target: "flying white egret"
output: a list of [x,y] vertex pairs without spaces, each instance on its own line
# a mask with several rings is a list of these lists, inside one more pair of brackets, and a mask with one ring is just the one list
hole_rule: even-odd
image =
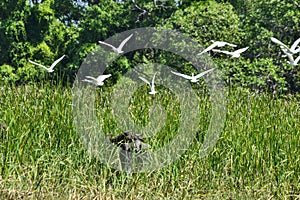
[[63,56],[56,60],[55,61],[50,67],[51,68],[48,68],[41,64],[34,62],[30,60],[28,61],[31,63],[39,66],[44,68],[48,73],[49,71],[49,73],[54,71],[54,69],[53,69],[65,56],[64,54]]
[[286,45],[277,39],[273,37],[271,37],[271,41],[279,45],[280,45],[281,49],[283,50],[285,49],[286,51],[284,52],[291,54],[295,54],[299,52],[300,52],[300,46],[297,50],[296,48],[299,46],[300,42],[300,38],[295,41],[291,47],[290,49],[287,45]]
[[198,79],[208,73],[214,70],[216,68],[212,68],[212,69],[207,70],[203,72],[202,72],[199,74],[195,76],[194,75],[192,72],[192,76],[187,75],[172,71],[170,72],[178,76],[180,76],[184,78],[189,80],[194,83],[199,81],[198,80]]
[[119,54],[120,54],[124,52],[122,49],[126,43],[133,35],[132,33],[130,36],[123,40],[119,46],[117,47],[116,47],[112,45],[102,41],[97,41],[101,44],[103,44],[112,48],[114,52],[115,52]]
[[[294,61],[294,59],[290,59],[288,62],[287,60],[288,64],[289,64],[293,66],[297,66],[299,61],[300,61],[300,54]],[[288,57],[289,57],[289,56],[288,55]]]
[[82,81],[91,83],[97,86],[103,86],[104,84],[104,80],[110,77],[112,75],[110,74],[106,75],[100,75],[96,78],[91,76],[85,76],[87,79],[82,80]]
[[286,55],[289,61],[287,61],[287,63],[293,66],[297,66],[299,61],[300,61],[300,54],[295,60],[292,54],[286,52],[288,51],[284,50],[283,51]]
[[200,53],[197,55],[201,55],[215,48],[216,47],[224,47],[226,45],[233,47],[236,47],[237,45],[226,42],[220,41],[213,41],[212,39],[213,44],[212,44]]
[[235,58],[241,57],[240,56],[240,54],[247,50],[249,47],[244,47],[246,48],[239,49],[235,51],[232,52],[220,50],[218,49],[214,49],[211,51],[222,53],[229,55],[230,55]]
[[152,80],[151,85],[149,81],[142,77],[138,77],[147,84],[149,85],[151,92],[150,90],[149,94],[156,94],[157,92],[155,90],[155,84],[154,83],[155,77],[157,73],[158,72],[156,72],[153,77]]

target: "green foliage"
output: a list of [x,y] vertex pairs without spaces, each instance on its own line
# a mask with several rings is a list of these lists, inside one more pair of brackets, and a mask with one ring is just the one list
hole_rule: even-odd
[[53,53],[50,48],[46,43],[47,42],[43,42],[39,44],[35,47],[37,48],[34,48],[33,53],[34,57],[39,58],[43,58],[43,61],[49,62],[53,56]]
[[5,64],[1,66],[0,67],[0,84],[1,82],[4,83],[4,82],[8,83],[17,81],[20,78],[15,74],[14,69],[12,66]]
[[[300,27],[300,10],[293,2],[276,0],[269,1],[265,0],[261,1],[260,0],[252,1],[251,7],[247,11],[240,19],[244,22],[241,24],[243,29],[246,34],[244,39],[244,43],[251,44],[252,57],[274,57],[274,51],[270,50],[270,40],[270,36],[273,36],[281,40],[287,44],[291,44],[300,37],[299,33]],[[278,52],[278,48],[271,48],[275,50]],[[272,52],[273,54],[269,53]]]
[[40,80],[40,79],[44,77],[40,75],[42,74],[40,73],[44,70],[39,67],[29,63],[28,63],[23,66],[24,67],[18,68],[17,73],[17,77],[18,75],[19,79],[18,81],[22,83],[32,83]]
[[26,40],[26,36],[25,25],[23,21],[15,21],[11,20],[10,22],[9,20],[7,25],[6,23],[6,28],[5,32],[6,36],[12,38],[12,40],[17,41],[22,41]]
[[130,21],[128,22],[132,28],[146,27],[161,26],[165,24],[174,13],[175,11],[179,9],[179,6],[176,6],[176,2],[173,0],[152,1],[152,0],[148,1],[140,0],[136,0],[134,1],[126,1],[125,5],[126,5],[127,10],[129,11],[128,15],[127,15]]
[[[275,0],[269,1],[265,0],[261,1],[257,0],[251,1],[237,1],[230,1],[235,7],[237,12],[240,16],[241,26],[242,31],[244,32],[243,45],[249,45],[248,53],[246,53],[246,57],[250,59],[251,64],[246,64],[252,68],[261,69],[263,74],[258,76],[259,80],[252,83],[261,89],[262,84],[257,84],[257,82],[263,83],[263,90],[267,89],[268,91],[282,93],[298,93],[299,91],[299,71],[299,67],[293,67],[286,64],[286,58],[282,58],[281,55],[283,54],[278,45],[271,42],[270,37],[275,37],[277,38],[289,46],[297,39],[300,37],[299,33],[300,27],[300,9],[294,1],[285,1]],[[264,72],[268,74],[267,79],[265,77]],[[235,68],[232,64],[231,67]],[[252,79],[248,77],[250,81]]]
[[[196,1],[192,0],[180,1],[169,0],[157,1],[143,1],[139,0],[122,2],[113,0],[105,1],[84,0],[79,2],[75,0],[52,0],[34,1],[32,7],[24,0],[0,1],[0,65],[11,66],[12,71],[5,69],[0,76],[12,81],[27,82],[31,73],[34,80],[36,75],[33,71],[24,76],[25,71],[30,69],[27,60],[32,59],[49,65],[57,58],[64,54],[68,56],[62,61],[63,66],[50,76],[44,76],[45,79],[68,79],[73,80],[77,70],[88,54],[97,47],[99,40],[103,40],[117,33],[133,28],[151,26],[159,26],[178,30],[197,40],[204,47],[210,46],[212,40],[220,40],[234,43],[241,47],[249,46],[248,50],[242,54],[242,58],[234,59],[229,59],[225,56],[213,54],[213,58],[220,66],[224,72],[224,80],[229,83],[260,90],[281,93],[299,93],[299,67],[291,67],[286,64],[279,47],[270,41],[271,36],[275,37],[289,45],[300,37],[299,33],[300,27],[300,10],[297,1],[263,0],[220,0]],[[160,50],[146,49],[126,54],[124,59],[118,59],[112,67],[117,78],[130,67],[140,63],[150,63],[155,62],[172,66],[183,67],[180,71],[188,73],[193,71],[193,67],[177,56]],[[225,50],[234,50],[230,47],[224,47]],[[19,74],[11,78],[9,74]],[[27,76],[26,80],[20,80]]]
[[282,67],[278,65],[274,64],[274,59],[270,58],[257,58],[252,61],[249,59],[241,58],[237,60],[232,60],[229,62],[225,60],[221,59],[216,60],[216,61],[224,73],[227,78],[227,84],[229,85],[242,87],[251,89],[253,91],[260,92],[270,92],[274,94],[285,94],[287,91],[289,83],[289,78],[286,77],[289,70],[287,65]]
[[38,10],[40,14],[39,16],[42,18],[46,19],[47,17],[50,21],[50,18],[54,16],[54,11],[51,7],[54,2],[54,0],[44,0],[40,5],[39,3]]
[[15,19],[19,19],[23,17],[24,17],[24,12],[22,11],[26,10],[23,8],[26,7],[26,1],[20,0],[4,0],[0,1],[0,21],[5,20],[11,18]]
[[[228,3],[218,3],[214,1],[202,1],[193,3],[184,9],[177,11],[170,19],[166,25],[166,27],[177,29],[193,37],[206,47],[211,44],[210,40],[218,40],[227,41],[236,44],[240,47],[250,46],[249,48],[239,59],[225,59],[229,57],[213,53],[213,58],[223,71],[225,75],[224,79],[227,83],[249,88],[252,90],[265,91],[280,94],[288,92],[294,93],[298,91],[299,79],[294,75],[299,73],[299,68],[293,68],[281,63],[285,60],[280,57],[280,47],[270,42],[270,37],[274,36],[280,39],[287,34],[289,40],[283,40],[286,44],[290,44],[300,37],[296,30],[300,30],[298,21],[300,18],[300,13],[292,3],[285,3],[281,1],[257,1],[253,2],[245,1],[228,1],[235,6],[235,8]],[[226,48],[231,51],[234,49],[225,47]]]
[[79,26],[80,34],[80,42],[88,43],[95,42],[102,40],[117,33],[122,30],[121,28],[122,26],[123,30],[127,28],[126,19],[123,15],[125,10],[123,4],[117,3],[111,0],[87,7]]
[[65,24],[69,26],[73,26],[71,25],[75,23],[75,24],[79,22],[82,17],[83,13],[83,10],[81,6],[78,6],[78,2],[77,1],[69,0],[55,0],[53,4],[52,3],[52,7],[54,11],[55,17]]
[[214,1],[200,1],[191,5],[183,10],[178,10],[170,19],[166,24],[166,27],[176,29],[193,37],[201,43],[206,45],[211,44],[209,40],[219,40],[228,41],[239,44],[241,40],[242,33],[239,27],[239,18],[234,12],[233,8],[230,4],[226,3],[218,3]]

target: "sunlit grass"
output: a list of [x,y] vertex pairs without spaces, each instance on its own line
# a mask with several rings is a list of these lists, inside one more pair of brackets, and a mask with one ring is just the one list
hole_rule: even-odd
[[[259,95],[250,94],[236,90],[231,90],[228,96],[227,115],[224,130],[214,150],[206,158],[199,158],[201,143],[209,122],[209,114],[203,113],[200,120],[202,123],[195,141],[180,159],[161,169],[150,173],[142,173],[129,176],[125,173],[116,171],[101,163],[95,158],[89,155],[74,127],[72,111],[72,97],[71,88],[46,84],[44,85],[1,86],[0,105],[0,121],[6,123],[8,129],[0,137],[0,199],[15,199],[19,198],[32,199],[78,199],[82,198],[91,199],[95,198],[102,199],[197,199],[270,199],[299,198],[300,188],[300,156],[299,152],[300,142],[300,121],[299,99],[294,97],[277,99],[265,94]],[[145,114],[143,108],[134,108],[131,115],[142,124],[146,124],[149,120]],[[199,107],[204,110],[209,110],[210,106],[208,99],[206,96],[199,98]],[[151,104],[152,99],[148,96],[139,96],[132,100],[133,106],[142,101]],[[103,120],[106,131],[114,129],[115,125],[109,125],[107,121]],[[168,102],[168,98],[174,98],[165,94],[164,99],[153,99],[157,101]],[[172,118],[176,118],[179,112],[175,109],[174,113],[170,112]],[[147,87],[141,88],[141,92],[146,91]],[[108,110],[106,117],[111,118]],[[167,134],[167,128],[161,132]],[[103,99],[102,104],[109,103]],[[121,130],[115,129],[114,134]]]

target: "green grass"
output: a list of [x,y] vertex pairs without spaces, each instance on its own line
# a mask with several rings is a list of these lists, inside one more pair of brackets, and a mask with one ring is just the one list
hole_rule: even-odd
[[[32,199],[167,199],[291,199],[300,198],[300,156],[299,150],[300,144],[300,108],[299,100],[295,97],[276,99],[264,94],[258,95],[250,94],[234,89],[230,90],[228,95],[227,116],[224,129],[216,146],[205,159],[199,157],[202,138],[198,138],[180,158],[168,166],[150,173],[140,173],[129,176],[123,172],[119,172],[103,164],[93,157],[89,155],[75,129],[72,112],[72,99],[71,88],[65,88],[46,84],[41,86],[35,85],[11,86],[5,85],[0,87],[0,120],[8,125],[7,131],[0,134],[0,199],[15,199],[19,198]],[[133,109],[132,114],[142,124],[147,122],[147,116],[137,116],[144,111]],[[201,118],[202,123],[198,130],[208,127],[209,115],[203,114]],[[202,109],[210,108],[206,97],[199,99]],[[140,99],[133,99],[134,105],[138,102],[150,101],[147,96]],[[112,129],[116,126],[110,127],[105,121],[106,130]],[[165,134],[168,129],[162,130]],[[108,113],[106,117],[112,117]]]

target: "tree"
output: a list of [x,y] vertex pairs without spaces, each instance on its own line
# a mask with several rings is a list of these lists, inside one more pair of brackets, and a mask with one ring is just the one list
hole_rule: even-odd
[[218,3],[214,1],[202,1],[200,2],[192,3],[190,6],[182,10],[178,10],[168,21],[165,27],[176,29],[191,36],[196,39],[202,44],[206,46],[211,44],[210,40],[224,40],[232,42],[237,44],[241,43],[241,38],[242,34],[241,30],[239,26],[239,19],[237,15],[234,11],[232,6],[228,3]]

